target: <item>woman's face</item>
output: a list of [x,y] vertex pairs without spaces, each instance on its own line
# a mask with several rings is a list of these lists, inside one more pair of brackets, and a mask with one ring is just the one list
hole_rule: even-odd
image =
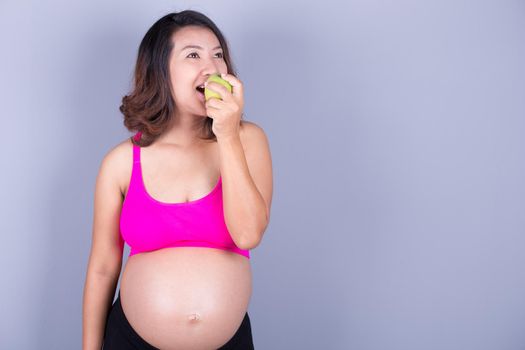
[[205,116],[206,112],[205,105],[200,93],[197,91],[196,87],[203,84],[207,80],[208,76],[214,73],[227,73],[227,66],[223,56],[223,52],[218,39],[212,31],[206,27],[190,26],[186,26],[175,32],[172,38],[174,45],[172,49],[169,64],[169,71],[175,103],[179,112]]

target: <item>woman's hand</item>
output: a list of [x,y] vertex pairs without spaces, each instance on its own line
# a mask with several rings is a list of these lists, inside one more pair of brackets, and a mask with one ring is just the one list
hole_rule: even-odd
[[232,85],[232,92],[230,93],[228,89],[219,83],[211,82],[206,82],[206,88],[212,90],[220,95],[222,100],[215,98],[210,98],[205,104],[207,115],[213,119],[212,129],[217,138],[227,138],[233,136],[239,136],[240,128],[240,121],[244,106],[243,87],[241,81],[231,74],[221,74],[221,77]]

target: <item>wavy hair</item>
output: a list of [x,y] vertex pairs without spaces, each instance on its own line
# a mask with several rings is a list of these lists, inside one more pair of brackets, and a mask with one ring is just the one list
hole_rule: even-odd
[[[185,10],[177,13],[170,13],[157,20],[146,33],[140,44],[133,78],[134,84],[131,92],[122,98],[122,103],[119,109],[124,116],[124,125],[130,132],[140,132],[140,139],[130,138],[133,143],[141,147],[147,147],[156,140],[169,125],[173,116],[176,105],[172,95],[169,68],[169,60],[173,45],[171,39],[173,34],[181,28],[189,25],[209,28],[217,37],[223,50],[223,57],[227,66],[228,74],[237,75],[231,59],[227,41],[214,22],[205,15],[197,11],[191,10]],[[216,137],[212,130],[212,118],[208,117],[203,120],[201,139],[217,141]]]

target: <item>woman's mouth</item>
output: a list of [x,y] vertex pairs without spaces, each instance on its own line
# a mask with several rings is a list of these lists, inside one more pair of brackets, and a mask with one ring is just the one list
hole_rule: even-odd
[[196,86],[197,94],[198,96],[201,101],[204,102],[205,100],[204,90],[204,86],[198,86],[197,88]]

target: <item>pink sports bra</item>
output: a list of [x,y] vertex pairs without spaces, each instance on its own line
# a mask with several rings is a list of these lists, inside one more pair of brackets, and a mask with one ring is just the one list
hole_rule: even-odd
[[[158,201],[148,194],[143,181],[140,158],[140,147],[133,143],[133,164],[131,178],[128,190],[122,206],[120,220],[120,232],[123,239],[131,248],[129,256],[143,252],[147,252],[169,247],[207,247],[225,250],[237,253],[250,259],[250,252],[237,247],[231,237],[224,220],[222,194],[222,184],[220,175],[217,184],[212,191],[203,197],[192,201],[179,203],[166,203]],[[141,137],[140,131],[133,136],[136,140]]]

